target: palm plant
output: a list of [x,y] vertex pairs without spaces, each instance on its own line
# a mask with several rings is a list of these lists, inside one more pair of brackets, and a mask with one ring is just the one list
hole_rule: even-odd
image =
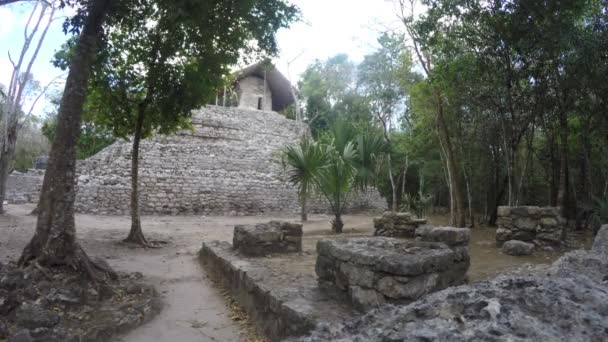
[[346,205],[348,196],[352,192],[356,172],[354,165],[356,150],[352,142],[348,142],[340,150],[333,144],[325,144],[322,149],[326,159],[326,166],[320,169],[316,177],[319,186],[319,190],[325,197],[328,201],[334,215],[332,222],[332,230],[336,233],[342,233],[344,225],[342,219],[342,214]]
[[324,166],[325,162],[325,156],[322,149],[319,144],[309,139],[305,138],[297,145],[287,146],[283,152],[282,163],[284,168],[288,173],[288,181],[293,184],[298,188],[298,195],[301,206],[301,219],[303,222],[307,221],[307,198],[314,192],[318,185],[316,176]]
[[346,206],[348,198],[354,188],[364,189],[368,186],[373,184],[377,172],[376,163],[378,156],[385,150],[385,145],[381,137],[370,130],[359,135],[351,123],[344,121],[336,121],[317,143],[311,140],[302,140],[299,144],[286,147],[283,151],[282,163],[288,174],[288,180],[298,188],[298,193],[302,208],[302,220],[306,221],[306,200],[314,192],[322,194],[329,202],[334,218],[332,222],[332,230],[337,233],[341,233],[343,229],[342,215]]

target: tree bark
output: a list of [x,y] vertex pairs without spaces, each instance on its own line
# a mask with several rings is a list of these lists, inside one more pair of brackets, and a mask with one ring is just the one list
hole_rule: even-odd
[[341,217],[341,213],[340,212],[336,212],[335,215],[334,220],[332,220],[332,228],[335,233],[340,234],[343,232],[343,228],[344,224]]
[[560,159],[559,186],[557,196],[557,205],[561,208],[562,214],[565,218],[571,218],[571,207],[570,199],[571,201],[568,158],[568,139],[569,135],[568,128],[567,115],[564,110],[560,110],[560,133],[561,137],[560,148]]
[[[392,193],[392,197],[391,210],[393,212],[397,212],[397,202],[396,187],[394,179],[392,172],[392,165],[390,151],[387,155],[388,171],[388,173],[390,181]],[[389,145],[390,147],[390,142]]]
[[76,240],[76,233],[74,216],[76,158],[76,147],[80,131],[83,108],[87,93],[87,84],[103,33],[102,26],[109,11],[111,0],[93,0],[91,5],[71,61],[65,88],[58,113],[57,133],[52,145],[41,193],[38,217],[35,234],[23,251],[19,264],[24,266],[34,262],[45,266],[66,265],[90,280],[97,282],[116,278],[116,274],[104,263],[92,262]]
[[146,247],[148,243],[142,231],[139,207],[138,177],[139,155],[139,148],[145,116],[146,105],[144,101],[139,105],[138,110],[135,133],[133,138],[131,172],[131,186],[132,186],[130,207],[131,211],[131,228],[128,237],[123,241],[130,243],[138,244]]
[[306,194],[303,194],[301,201],[301,220],[302,222],[306,222],[307,220],[307,198]]

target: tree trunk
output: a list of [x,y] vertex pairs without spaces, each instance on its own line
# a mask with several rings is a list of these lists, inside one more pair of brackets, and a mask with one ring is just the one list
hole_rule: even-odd
[[341,217],[341,213],[340,212],[336,212],[335,215],[334,220],[332,220],[332,229],[335,233],[340,234],[343,232],[343,228],[344,224]]
[[449,134],[447,124],[444,115],[442,102],[440,94],[437,91],[436,95],[437,101],[437,124],[440,138],[445,145],[446,162],[451,180],[451,189],[453,193],[455,213],[455,225],[458,227],[465,227],[466,223],[466,213],[464,209],[464,197],[461,177],[454,153],[454,151]]
[[391,211],[393,212],[397,212],[397,202],[396,187],[394,179],[392,172],[392,166],[390,152],[387,155],[388,171],[392,192],[392,198]]
[[17,126],[12,126],[7,130],[6,145],[3,144],[2,149],[0,152],[0,214],[4,214],[4,202],[6,194],[6,187],[8,176],[10,172],[10,166],[12,160],[14,156],[16,144],[17,136]]
[[91,261],[76,240],[76,233],[74,216],[76,157],[76,147],[80,131],[83,108],[86,97],[88,80],[103,33],[102,25],[110,6],[110,0],[94,0],[91,4],[70,64],[70,68],[58,113],[57,130],[52,146],[41,192],[38,217],[35,234],[22,253],[19,263],[21,267],[34,262],[46,266],[67,265],[93,282],[105,281],[109,278],[116,279],[116,274],[104,264]]
[[306,222],[307,220],[307,197],[305,193],[302,197],[301,202],[301,220],[302,222]]
[[133,138],[131,172],[131,186],[132,186],[130,207],[131,211],[131,228],[128,237],[123,241],[130,243],[138,244],[146,247],[148,243],[142,231],[139,208],[138,176],[139,154],[139,148],[142,132],[145,115],[145,111],[146,105],[144,101],[139,105],[138,110],[135,133]]
[[560,114],[560,132],[561,138],[560,153],[559,186],[557,196],[557,205],[561,208],[562,214],[566,219],[571,218],[571,205],[570,200],[571,200],[568,159],[568,129],[567,114],[562,110]]

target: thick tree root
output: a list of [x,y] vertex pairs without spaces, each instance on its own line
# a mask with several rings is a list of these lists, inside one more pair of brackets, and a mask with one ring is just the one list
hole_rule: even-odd
[[25,249],[19,261],[19,265],[24,268],[31,265],[37,268],[63,266],[67,266],[75,272],[83,275],[88,280],[98,284],[104,284],[118,280],[118,275],[109,265],[105,260],[98,258],[91,259],[77,242],[72,248],[72,252],[67,255],[63,259],[51,258],[44,253],[44,249],[35,253],[29,245]]

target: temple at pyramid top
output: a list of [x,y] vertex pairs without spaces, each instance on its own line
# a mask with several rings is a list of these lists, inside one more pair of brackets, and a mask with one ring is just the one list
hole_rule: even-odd
[[271,63],[267,61],[260,61],[245,68],[239,71],[234,74],[235,78],[231,88],[226,88],[219,92],[216,98],[216,105],[228,107],[236,107],[248,109],[279,112],[295,102],[295,92],[289,80]]

